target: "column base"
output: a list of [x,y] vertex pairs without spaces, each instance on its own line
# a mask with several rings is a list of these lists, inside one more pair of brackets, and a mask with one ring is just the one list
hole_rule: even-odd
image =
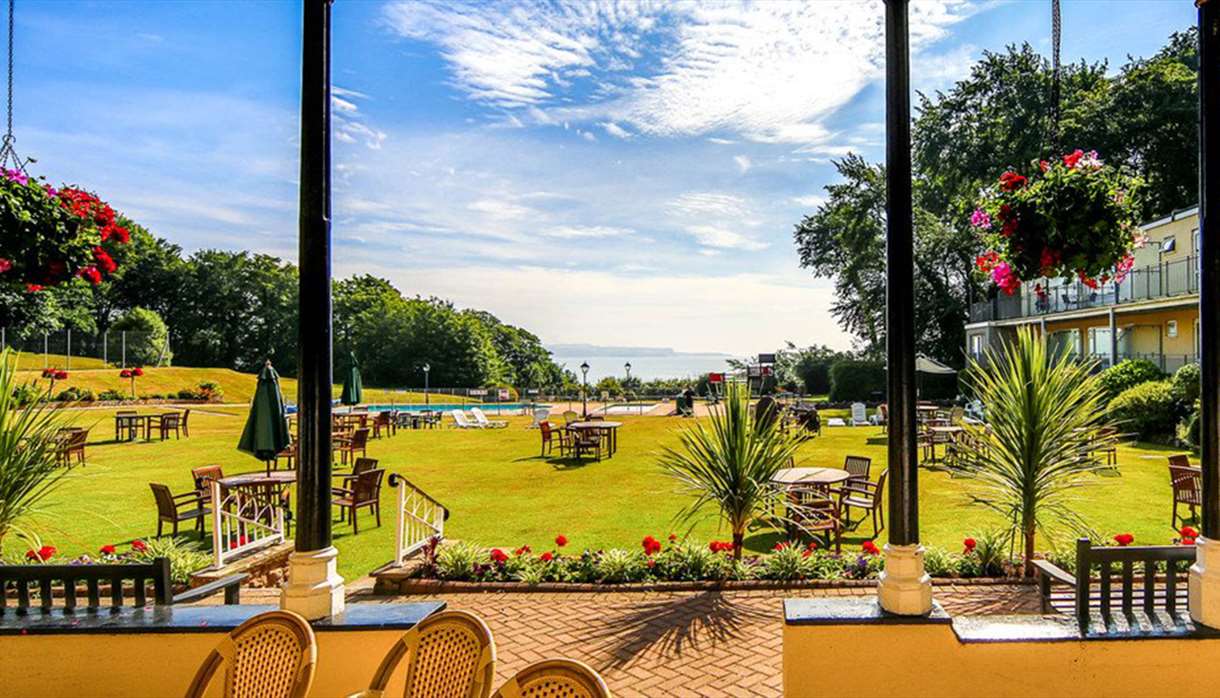
[[288,580],[282,589],[280,608],[296,612],[310,621],[330,617],[343,611],[345,604],[345,592],[343,579],[337,573],[337,550],[333,546],[320,550],[292,553],[289,558]]
[[1220,630],[1220,540],[1210,539],[1201,536],[1196,539],[1196,561],[1189,570],[1188,585],[1189,613],[1194,622]]
[[922,545],[900,545],[886,544],[884,548],[885,560],[885,568],[879,576],[878,593],[878,601],[884,611],[899,615],[920,616],[929,614],[933,608],[931,578],[925,572],[923,559],[924,549]]

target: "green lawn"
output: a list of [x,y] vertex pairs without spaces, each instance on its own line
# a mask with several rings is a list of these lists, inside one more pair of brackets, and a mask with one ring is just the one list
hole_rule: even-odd
[[[676,418],[624,417],[616,457],[571,468],[538,457],[539,432],[525,428],[529,418],[514,416],[508,429],[489,431],[400,431],[397,436],[372,442],[369,453],[390,470],[403,473],[452,510],[446,535],[491,546],[547,548],[557,533],[566,534],[572,548],[638,545],[643,536],[683,533],[672,517],[688,500],[656,466],[656,455],[662,444],[674,444],[676,431],[689,423]],[[177,492],[190,488],[190,468],[216,462],[232,473],[259,469],[261,464],[234,449],[243,421],[243,410],[230,407],[192,413],[190,440],[113,444],[113,410],[83,410],[73,414],[74,421],[94,425],[86,466],[78,469],[47,503],[39,522],[44,539],[66,556],[155,533],[155,510],[147,482],[164,482]],[[1164,458],[1172,450],[1144,445],[1120,449],[1121,477],[1096,478],[1096,487],[1081,490],[1079,508],[1095,528],[1106,535],[1131,531],[1141,543],[1169,543],[1173,535],[1169,522],[1171,495]],[[925,542],[957,550],[963,536],[979,534],[997,523],[993,515],[967,503],[968,481],[950,479],[944,472],[920,471],[922,537]],[[335,524],[341,572],[349,580],[363,575],[392,557],[392,490],[384,491],[384,526],[373,529],[371,518],[361,518],[369,526],[356,538],[347,524]],[[885,438],[877,428],[830,428],[804,448],[801,456],[807,465],[840,465],[848,452],[874,458],[874,479],[885,459]],[[710,519],[695,525],[692,536],[699,541],[727,537]],[[772,531],[757,531],[746,540],[750,550],[765,551],[778,539]],[[844,539],[852,550],[868,536],[868,524]],[[15,540],[6,542],[9,557],[21,553]]]

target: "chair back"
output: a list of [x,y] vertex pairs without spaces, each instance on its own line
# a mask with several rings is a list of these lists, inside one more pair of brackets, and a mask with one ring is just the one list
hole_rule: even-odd
[[849,455],[845,457],[844,468],[852,478],[859,478],[868,479],[871,466],[871,458]]
[[224,477],[222,466],[218,465],[208,465],[192,469],[191,472],[195,488],[195,490],[204,493],[205,498],[209,496],[211,491],[210,482],[213,480],[218,480]]
[[388,652],[375,674],[365,695],[382,695],[403,658],[407,658],[405,696],[443,696],[447,698],[486,698],[490,695],[496,660],[495,646],[489,629],[479,617],[465,611],[445,611],[428,617],[403,635]]
[[580,420],[579,414],[573,410],[568,410],[563,413],[563,417],[566,425]]
[[521,670],[496,691],[492,698],[610,698],[610,692],[603,679],[590,667],[584,663],[568,659],[547,659],[535,663]]
[[882,423],[888,423],[888,405],[884,403],[878,406],[879,420]]
[[179,427],[181,416],[179,413],[166,413],[161,416],[161,424],[163,429],[173,429]]
[[186,698],[202,698],[217,670],[224,665],[223,697],[228,698],[305,698],[312,683],[317,654],[316,640],[312,629],[303,617],[289,611],[275,610],[260,614],[244,622],[219,643],[205,659],[187,691]]
[[357,476],[363,473],[377,468],[379,462],[378,459],[363,457],[357,457],[354,463],[351,475],[353,476]]
[[369,428],[359,428],[352,432],[351,442],[351,448],[356,449],[362,449],[366,447],[369,436]]
[[881,501],[888,473],[888,468],[883,470],[878,479],[875,487],[872,492],[872,498],[875,504]]
[[482,425],[489,423],[489,421],[479,406],[470,408],[470,412],[476,422]]
[[459,409],[453,409],[450,413],[455,423],[460,427],[465,427],[472,426],[470,422],[466,418],[465,414]]
[[543,442],[551,441],[553,437],[552,427],[549,421],[543,420],[538,423]]
[[377,412],[374,422],[380,426],[389,426],[391,422],[391,413],[388,411]]
[[191,410],[190,408],[186,408],[181,414],[181,425],[185,428],[187,424]]
[[160,483],[149,483],[149,487],[153,492],[159,515],[168,516],[172,517],[176,515],[176,508],[172,493],[168,486]]
[[379,500],[382,481],[385,471],[381,469],[372,469],[361,473],[356,477],[353,489],[353,499],[355,503],[360,504]]
[[1171,468],[1176,467],[1186,468],[1190,467],[1189,456],[1184,454],[1176,454],[1168,457],[1169,464]]
[[1169,468],[1174,500],[1178,502],[1193,504],[1202,504],[1201,487],[1201,472],[1187,466],[1180,466],[1171,464]]
[[860,402],[851,403],[851,419],[855,422],[867,422],[867,412],[865,404]]

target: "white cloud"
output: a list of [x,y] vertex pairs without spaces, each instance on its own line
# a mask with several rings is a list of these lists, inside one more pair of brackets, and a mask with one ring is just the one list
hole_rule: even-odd
[[826,203],[827,199],[824,195],[818,194],[810,194],[808,195],[793,197],[792,201],[801,206],[811,209],[816,208]]
[[[436,45],[449,66],[452,84],[470,99],[528,113],[538,124],[559,120],[626,125],[641,133],[668,137],[730,132],[758,142],[824,143],[829,136],[821,122],[884,73],[884,18],[881,2],[731,2],[651,3],[641,2],[572,4],[537,1],[485,4],[447,0],[414,0],[387,5],[384,20],[399,36]],[[946,35],[948,29],[976,10],[971,0],[928,0],[912,6],[910,37],[916,55]]]
[[611,136],[622,139],[630,139],[632,134],[613,122],[602,122],[598,124]]
[[736,232],[718,226],[702,225],[687,226],[686,230],[695,238],[698,243],[707,247],[722,249],[734,249],[748,251],[757,251],[769,247],[767,243],[761,242]]
[[581,226],[570,225],[551,228],[541,231],[542,236],[561,239],[613,238],[620,238],[632,235],[634,231],[624,228],[609,226]]
[[699,217],[703,218],[712,217],[719,218],[740,219],[749,215],[748,202],[742,197],[735,194],[723,192],[688,192],[669,202],[669,208],[681,216]]
[[752,161],[747,155],[738,155],[733,158],[733,160],[741,173],[744,174],[750,170],[752,166]]

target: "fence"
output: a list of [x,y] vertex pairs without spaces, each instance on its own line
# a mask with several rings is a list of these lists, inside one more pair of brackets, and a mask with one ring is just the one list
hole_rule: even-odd
[[22,368],[60,368],[66,370],[96,368],[163,365],[171,355],[167,339],[143,331],[115,331],[98,334],[79,332],[68,329],[51,332],[17,334],[10,329],[0,327],[0,347],[13,349],[23,355]]
[[389,484],[397,489],[397,511],[394,566],[402,566],[407,558],[427,546],[432,539],[442,540],[444,535],[444,523],[450,513],[445,507],[397,473],[392,473],[389,477]]
[[1196,293],[1199,289],[1199,259],[1193,255],[1180,260],[1160,263],[1134,269],[1121,283],[1107,283],[1093,290],[1080,281],[1051,285],[1041,297],[1034,291],[1034,282],[1025,282],[1018,293],[1011,296],[1001,294],[992,299],[972,304],[969,313],[969,322],[993,321],[1052,314],[1066,311],[1108,306]]
[[214,568],[220,569],[229,561],[244,554],[285,540],[284,510],[280,503],[278,493],[269,488],[248,492],[237,489],[224,489],[215,479],[210,482],[211,490]]

